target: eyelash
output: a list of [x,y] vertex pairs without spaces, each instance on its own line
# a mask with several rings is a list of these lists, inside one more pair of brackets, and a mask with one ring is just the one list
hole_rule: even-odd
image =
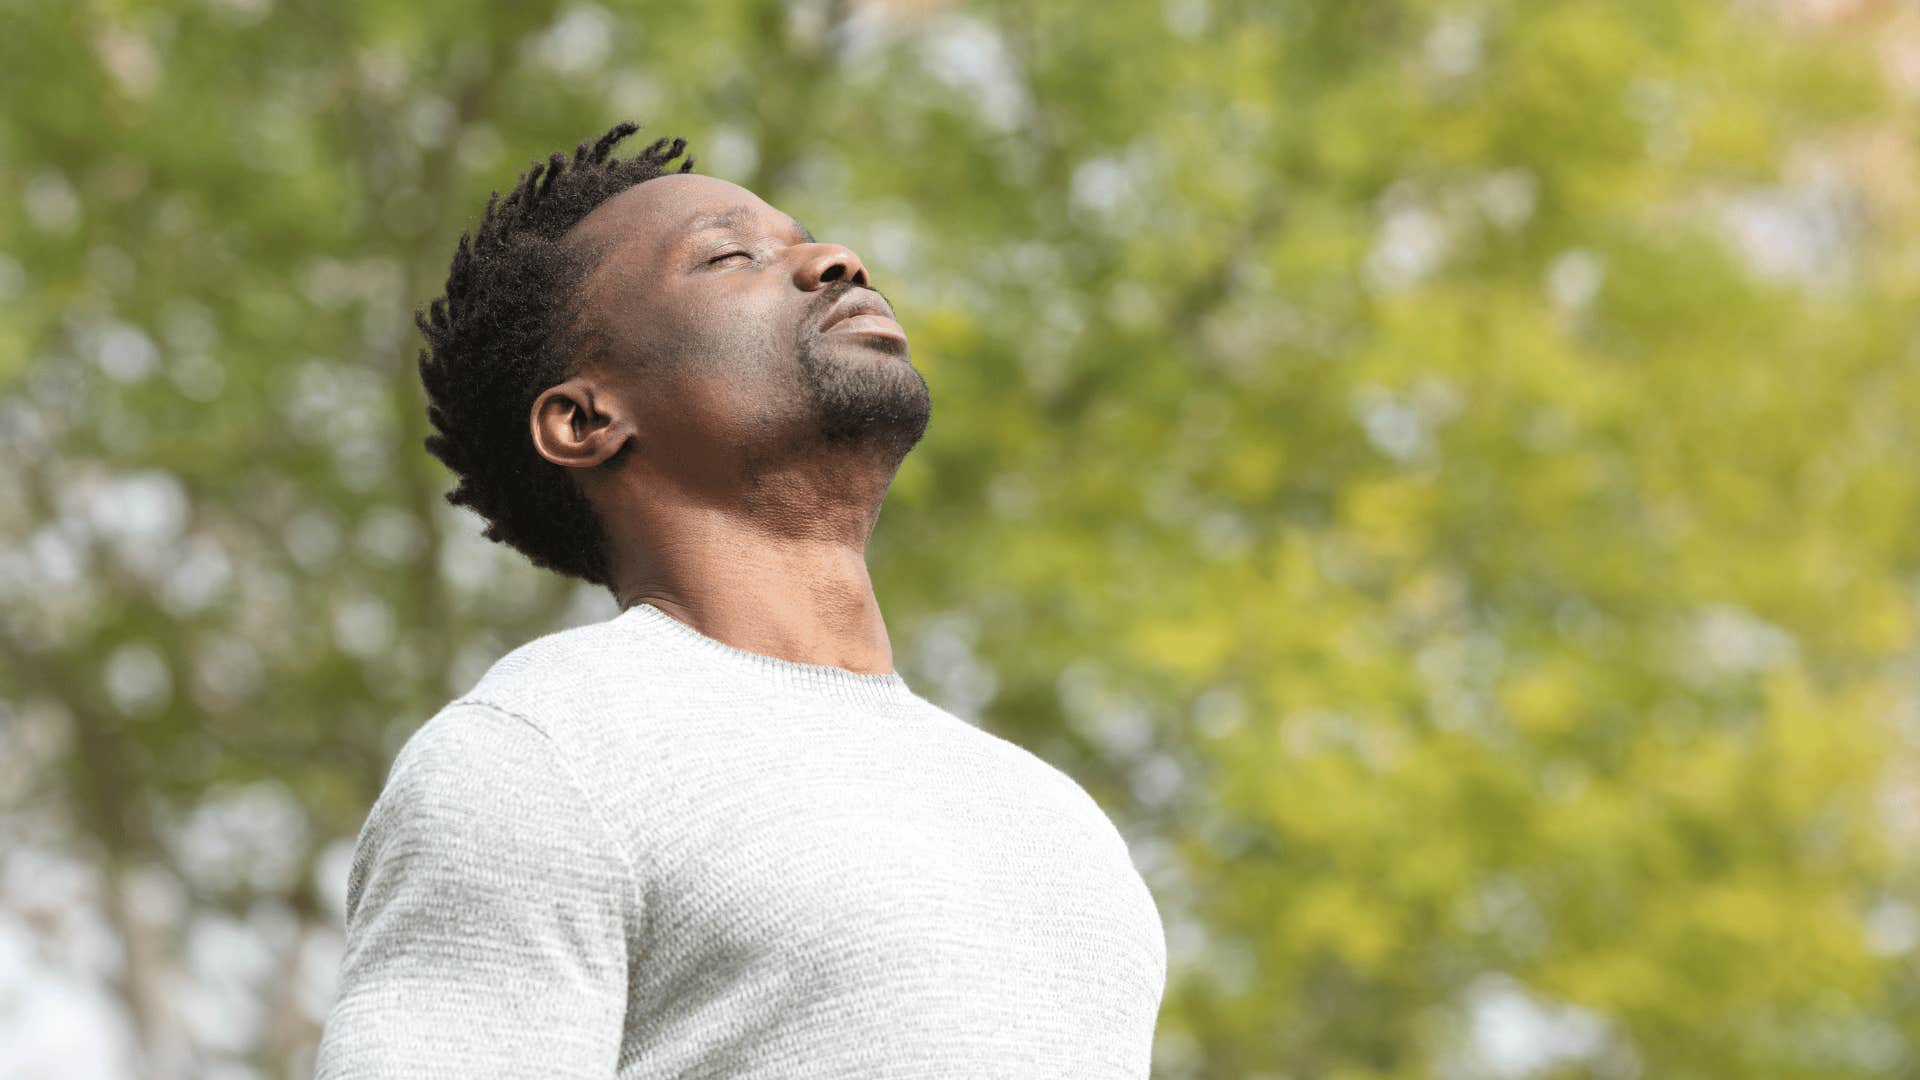
[[716,264],[728,258],[735,256],[742,256],[751,257],[750,253],[743,250],[735,250],[722,253],[708,260],[709,265]]

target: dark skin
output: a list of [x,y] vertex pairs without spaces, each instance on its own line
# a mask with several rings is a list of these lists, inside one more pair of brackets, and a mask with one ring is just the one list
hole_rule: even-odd
[[605,527],[614,591],[623,609],[645,601],[718,641],[762,655],[868,673],[892,673],[892,651],[865,561],[865,550],[893,476],[931,417],[928,387],[911,363],[905,334],[852,250],[814,240],[798,223],[738,185],[695,174],[673,174],[642,183],[610,199],[573,227],[564,240],[600,254],[582,285],[580,316],[599,336],[574,376],[540,394],[530,413],[534,445],[543,458],[568,468]]

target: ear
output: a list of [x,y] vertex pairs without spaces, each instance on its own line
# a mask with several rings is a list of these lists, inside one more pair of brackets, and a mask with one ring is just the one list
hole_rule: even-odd
[[547,389],[533,403],[530,419],[532,439],[536,450],[545,460],[571,468],[592,468],[608,460],[636,433],[631,421],[611,394],[588,378],[574,378]]

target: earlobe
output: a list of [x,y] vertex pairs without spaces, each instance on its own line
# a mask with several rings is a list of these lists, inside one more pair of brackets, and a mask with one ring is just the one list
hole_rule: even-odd
[[619,451],[633,433],[631,424],[613,399],[586,379],[572,379],[547,389],[534,402],[530,416],[531,434],[536,451],[549,462],[572,468],[592,468],[606,461]]

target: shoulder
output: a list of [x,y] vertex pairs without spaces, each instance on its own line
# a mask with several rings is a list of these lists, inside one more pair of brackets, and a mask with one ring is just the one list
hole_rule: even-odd
[[1046,758],[1017,743],[995,736],[1004,744],[1009,754],[1021,763],[1044,789],[1051,792],[1056,804],[1110,846],[1126,851],[1127,843],[1109,813],[1083,785],[1069,773]]
[[381,872],[452,886],[483,879],[537,877],[542,868],[600,866],[609,876],[624,877],[629,873],[593,802],[550,740],[528,722],[485,703],[462,699],[449,703],[412,734],[397,753],[360,836],[349,882],[349,917]]
[[484,702],[463,698],[448,704],[409,736],[395,756],[370,822],[402,824],[409,828],[443,828],[457,831],[475,820],[474,810],[512,808],[523,821],[532,817],[526,812],[544,808],[554,809],[572,797],[571,782],[550,739],[527,720]]
[[525,718],[551,732],[545,714],[558,705],[563,711],[598,693],[614,674],[633,666],[632,642],[624,641],[612,620],[569,628],[537,637],[506,652],[462,695],[462,700],[490,703],[505,712]]
[[527,720],[489,702],[466,695],[449,702],[409,735],[394,758],[389,781],[404,772],[431,775],[462,767],[482,766],[542,752],[548,741],[540,730]]
[[614,911],[637,895],[631,866],[591,801],[545,736],[524,720],[474,700],[451,702],[409,736],[397,755],[353,851],[346,902],[349,936],[444,934],[444,921],[452,918],[488,928],[515,928],[539,919],[545,906],[568,911]]

